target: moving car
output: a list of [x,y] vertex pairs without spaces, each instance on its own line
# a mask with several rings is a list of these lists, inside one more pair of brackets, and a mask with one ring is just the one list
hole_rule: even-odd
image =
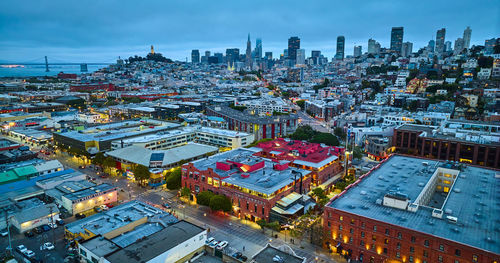
[[61,219],[56,219],[56,223],[59,225],[63,225],[66,223]]
[[51,242],[47,242],[43,244],[40,248],[40,250],[53,250],[55,248],[53,244]]
[[228,243],[227,241],[223,241],[219,243],[216,248],[220,250],[224,249],[228,244]]

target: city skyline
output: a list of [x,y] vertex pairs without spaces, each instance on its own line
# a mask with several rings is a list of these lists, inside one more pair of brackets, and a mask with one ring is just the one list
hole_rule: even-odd
[[[322,2],[315,5],[304,5],[299,2],[291,2],[286,7],[279,3],[262,3],[262,7],[252,11],[242,4],[234,6],[217,5],[213,6],[200,2],[195,4],[200,8],[188,9],[179,2],[161,3],[137,7],[128,2],[121,4],[123,12],[113,12],[113,1],[95,6],[91,4],[65,12],[56,12],[65,6],[64,2],[55,1],[45,6],[35,2],[22,7],[8,1],[0,3],[0,21],[4,26],[0,30],[4,38],[0,42],[0,62],[25,62],[46,56],[67,61],[112,62],[119,56],[145,55],[150,45],[154,45],[157,51],[170,58],[182,61],[189,57],[192,49],[203,51],[224,52],[226,48],[238,48],[244,51],[246,36],[250,32],[253,47],[257,38],[261,38],[263,53],[271,51],[277,58],[287,46],[287,39],[291,36],[298,36],[301,40],[301,46],[309,57],[311,50],[321,50],[326,57],[332,58],[336,50],[336,36],[345,35],[345,54],[352,54],[354,45],[361,45],[364,50],[368,50],[368,38],[374,39],[384,47],[390,47],[390,32],[392,27],[404,27],[404,42],[413,42],[415,51],[427,45],[428,41],[435,38],[436,30],[446,28],[446,39],[452,41],[461,36],[468,25],[472,30],[471,45],[484,45],[484,40],[500,35],[498,9],[492,8],[493,2],[485,0],[471,8],[465,1],[437,3],[425,1],[409,5],[391,1],[378,2],[370,0],[361,7],[338,2]],[[439,12],[441,16],[431,19],[420,19],[430,12]],[[335,14],[337,19],[330,19],[334,9],[344,10]],[[374,17],[369,21],[360,21],[359,17]],[[315,16],[307,15],[315,10]],[[189,17],[189,23],[182,22]],[[319,5],[325,8],[315,9]],[[90,20],[88,14],[94,14]],[[339,24],[335,21],[346,21]],[[134,12],[141,16],[134,16]]]

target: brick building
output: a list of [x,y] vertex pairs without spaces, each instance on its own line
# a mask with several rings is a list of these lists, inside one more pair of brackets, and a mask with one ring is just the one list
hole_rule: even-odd
[[498,168],[500,167],[500,142],[498,141],[500,137],[500,125],[493,123],[488,123],[468,121],[459,121],[455,120],[446,122],[440,127],[434,127],[430,126],[405,124],[395,128],[392,141],[393,145],[398,152],[417,156],[469,163],[476,165]]
[[288,135],[294,132],[298,125],[298,116],[294,114],[286,115],[261,117],[244,113],[226,106],[212,106],[206,107],[206,114],[210,116],[222,117],[228,124],[228,129],[232,130],[241,131],[254,134],[256,140],[260,140],[266,138],[276,138]]
[[492,263],[500,260],[498,205],[500,194],[497,190],[500,180],[495,170],[448,162],[393,155],[366,174],[327,204],[323,215],[324,245],[334,253],[339,253],[359,262],[402,262],[419,263],[438,262],[443,263],[476,262]]

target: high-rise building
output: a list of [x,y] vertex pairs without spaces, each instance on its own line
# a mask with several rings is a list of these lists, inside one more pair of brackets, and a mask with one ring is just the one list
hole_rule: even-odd
[[434,40],[430,40],[427,47],[430,52],[434,52],[435,50],[435,42]]
[[265,58],[269,60],[272,60],[273,59],[273,55],[272,52],[265,52]]
[[261,59],[262,57],[262,40],[261,38],[257,38],[256,41],[256,46],[254,52],[254,57],[258,59]]
[[197,50],[192,50],[191,55],[191,59],[192,63],[199,63],[200,61],[200,54],[199,50],[195,49]]
[[368,41],[368,52],[369,54],[373,54],[377,53],[375,51],[375,46],[376,42],[375,40],[370,38]]
[[297,50],[300,49],[300,38],[296,37],[290,37],[288,40],[288,59],[293,60],[295,61],[296,59],[297,54]]
[[246,67],[251,69],[252,67],[252,52],[251,47],[250,34],[248,34],[247,44],[246,53],[246,59],[245,61]]
[[454,44],[454,48],[453,52],[456,56],[456,54],[460,54],[465,47],[465,42],[463,38],[457,38]]
[[493,39],[489,39],[485,40],[485,52],[486,54],[490,54],[493,53],[494,49],[494,47],[497,43],[497,39],[495,38],[491,38]]
[[391,36],[390,49],[393,51],[398,53],[399,54],[401,53],[402,45],[403,41],[404,29],[403,27],[393,27],[391,31]]
[[468,49],[470,45],[471,35],[472,31],[469,26],[464,30],[463,37],[463,47]]
[[214,56],[217,57],[217,63],[224,63],[224,55],[221,53],[214,53]]
[[336,52],[335,59],[339,60],[343,60],[344,59],[345,43],[345,37],[343,36],[339,36],[337,37],[337,41]]
[[228,48],[230,49],[226,49],[226,62],[232,66],[233,66],[235,62],[239,61],[239,56],[240,56],[238,48]]
[[356,57],[356,58],[361,56],[362,54],[362,46],[354,46],[353,56]]
[[305,50],[303,49],[298,49],[297,51],[296,60],[296,64],[302,65],[305,64]]
[[312,64],[316,65],[320,63],[321,51],[317,50],[313,50],[312,52],[311,50],[311,54]]
[[446,30],[447,29],[443,28],[439,30],[438,30],[436,34],[436,43],[435,52],[438,53],[443,53],[445,50],[445,38]]
[[446,41],[445,44],[445,52],[447,52],[451,51],[451,41]]
[[404,42],[402,45],[401,56],[405,57],[409,57],[412,53],[413,43],[409,42]]

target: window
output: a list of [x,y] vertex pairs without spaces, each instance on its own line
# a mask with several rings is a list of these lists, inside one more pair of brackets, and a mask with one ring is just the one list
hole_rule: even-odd
[[349,243],[352,244],[353,242],[353,238],[351,236],[349,239]]
[[455,260],[454,263],[459,263],[459,261],[457,260]]
[[425,240],[424,242],[424,246],[427,247],[429,247],[429,240]]
[[376,236],[374,235],[372,235],[372,240],[375,241],[376,241]]
[[461,251],[458,249],[455,250],[455,255],[457,256],[461,256]]
[[377,226],[374,226],[373,229],[374,232],[378,231],[377,230]]
[[332,226],[331,225],[329,220],[327,223],[328,227]]
[[343,229],[342,225],[339,225],[339,230],[342,231]]
[[361,237],[364,238],[365,236],[365,234],[362,230],[361,235]]
[[364,244],[365,244],[363,240],[360,241],[360,246],[364,246]]
[[401,247],[401,243],[398,242],[397,245],[397,246],[398,251]]
[[402,235],[401,232],[398,232],[397,234],[397,238],[400,239],[402,239]]
[[384,244],[388,244],[389,243],[389,239],[385,238],[387,239],[384,239]]
[[355,220],[353,219],[351,219],[351,223],[350,221],[351,225],[354,225],[355,224]]
[[362,229],[363,228],[365,228],[365,223],[363,221],[361,224]]
[[443,258],[440,254],[438,257],[438,261],[441,262],[443,262]]
[[353,228],[350,228],[350,233],[353,234],[354,232]]
[[81,249],[80,250],[80,254],[84,256],[85,258],[87,255],[87,254],[85,250]]
[[396,258],[400,258],[400,253],[398,250],[396,253]]
[[412,263],[413,261],[413,256],[409,256],[409,262]]
[[390,234],[390,230],[386,228],[385,231],[385,235],[389,235]]
[[339,219],[339,221],[343,221],[343,216],[340,216]]
[[262,210],[262,215],[265,215],[265,209],[263,205]]
[[478,258],[477,255],[473,255],[472,257],[472,261],[474,262],[478,262]]
[[411,236],[411,242],[414,243],[416,242],[416,237],[415,236]]
[[414,251],[414,247],[410,247],[410,253],[414,253],[415,249]]
[[387,248],[383,248],[383,254],[387,254],[388,249]]
[[257,204],[254,204],[254,212],[257,213]]
[[249,210],[249,204],[250,203],[246,202],[246,210]]
[[428,257],[428,251],[427,250],[423,250],[423,255],[424,257]]
[[442,244],[439,245],[439,250],[442,251],[444,251],[444,245]]

